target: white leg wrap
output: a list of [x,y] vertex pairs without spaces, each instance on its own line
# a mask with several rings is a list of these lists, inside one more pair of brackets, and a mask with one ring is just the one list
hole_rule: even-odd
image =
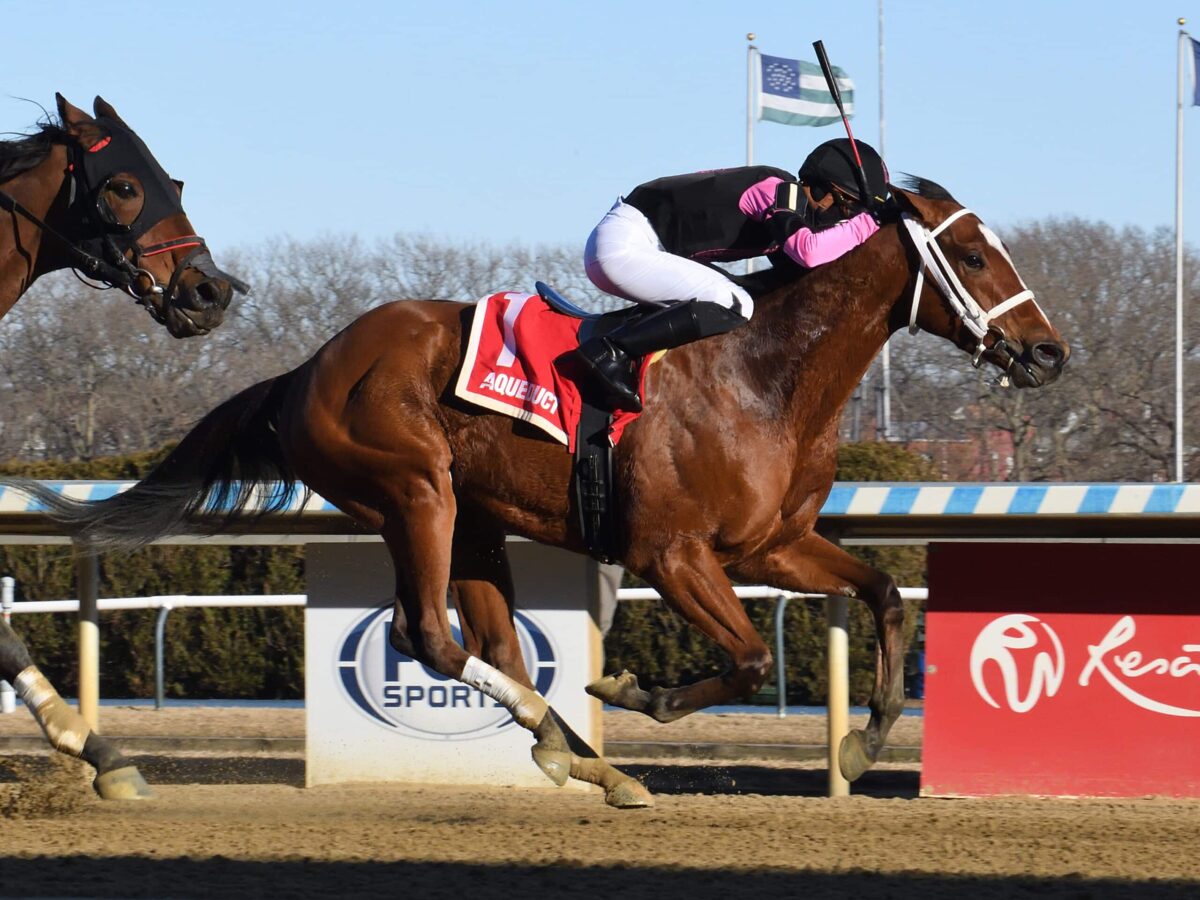
[[14,679],[13,687],[28,707],[50,742],[57,750],[78,757],[82,755],[84,744],[90,732],[90,728],[79,714],[70,708],[36,666],[29,666]]
[[531,730],[539,724],[548,710],[548,704],[539,694],[521,685],[495,668],[471,655],[464,667],[461,680],[465,683],[475,687],[488,696],[496,700],[509,709],[516,721],[524,727]]

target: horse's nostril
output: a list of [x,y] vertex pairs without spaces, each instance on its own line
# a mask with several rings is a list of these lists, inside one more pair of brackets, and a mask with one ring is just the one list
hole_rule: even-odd
[[221,298],[221,291],[219,286],[212,281],[206,279],[196,286],[195,290],[200,299],[211,305],[218,303]]
[[1046,342],[1035,345],[1032,349],[1032,356],[1036,363],[1046,368],[1058,368],[1062,366],[1065,356],[1063,348],[1055,343]]

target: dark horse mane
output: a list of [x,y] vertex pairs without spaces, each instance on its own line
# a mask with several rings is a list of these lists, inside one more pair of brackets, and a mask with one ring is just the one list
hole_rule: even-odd
[[943,187],[934,181],[905,173],[902,178],[900,186],[905,190],[919,195],[928,199],[955,202],[959,202]]
[[37,133],[20,136],[12,140],[0,141],[0,183],[12,179],[35,167],[45,159],[54,145],[65,143],[68,138],[67,132],[59,125],[51,123],[40,124]]

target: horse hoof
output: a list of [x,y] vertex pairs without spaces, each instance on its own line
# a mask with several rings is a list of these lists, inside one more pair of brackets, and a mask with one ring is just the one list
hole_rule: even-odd
[[621,809],[653,808],[654,804],[653,796],[641,783],[631,778],[613,786],[606,791],[605,800],[607,805]]
[[839,746],[838,759],[840,772],[847,781],[853,782],[872,767],[874,761],[869,755],[862,730],[855,730],[844,736]]
[[93,782],[94,789],[101,798],[107,800],[143,800],[152,799],[154,795],[150,788],[135,766],[125,766],[96,776]]
[[638,685],[637,676],[633,673],[625,670],[617,674],[604,676],[589,684],[585,687],[585,691],[590,695],[604,700],[617,695],[631,687],[636,689]]
[[628,671],[624,671],[616,675],[605,676],[587,685],[585,689],[588,694],[614,706],[637,711],[643,710],[650,695],[639,688],[637,675]]
[[570,775],[571,759],[571,754],[566,751],[548,749],[540,745],[535,745],[531,752],[533,760],[548,778],[560,787],[566,783]]

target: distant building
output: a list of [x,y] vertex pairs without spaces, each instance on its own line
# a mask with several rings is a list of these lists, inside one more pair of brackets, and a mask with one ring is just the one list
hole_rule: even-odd
[[923,455],[932,460],[947,481],[1007,481],[1011,476],[1014,466],[1014,450],[1011,432],[993,429],[974,437],[959,439],[922,439],[907,441],[904,445],[906,449]]

